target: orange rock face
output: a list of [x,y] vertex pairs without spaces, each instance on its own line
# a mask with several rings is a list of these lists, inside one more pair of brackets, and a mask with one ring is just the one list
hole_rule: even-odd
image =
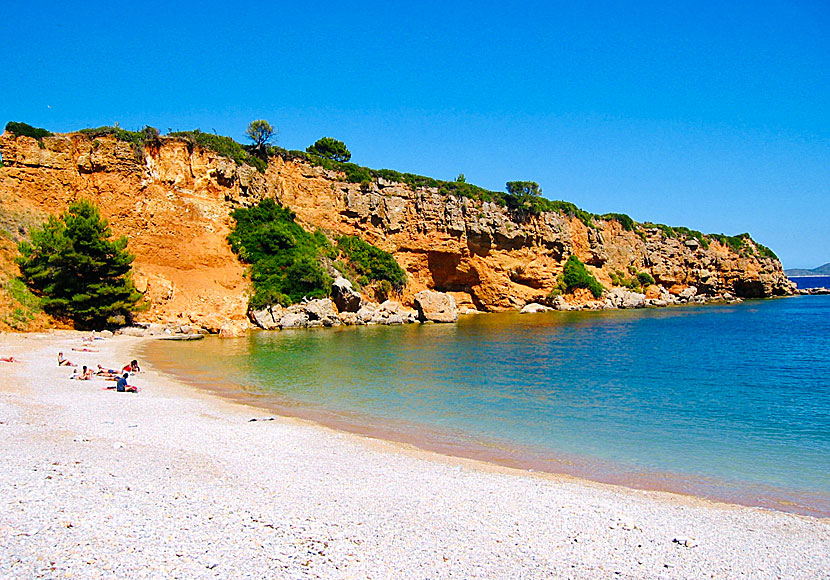
[[[225,240],[231,226],[230,210],[271,196],[295,211],[299,222],[309,229],[321,228],[330,235],[354,234],[391,253],[408,273],[408,283],[398,301],[411,306],[413,294],[426,289],[450,292],[460,306],[492,311],[519,308],[529,302],[543,301],[556,284],[566,257],[575,253],[606,288],[611,288],[611,272],[626,272],[631,265],[651,274],[663,287],[697,285],[704,291],[767,295],[789,292],[779,261],[750,252],[740,255],[714,241],[707,249],[679,239],[667,239],[657,228],[625,231],[618,221],[596,220],[592,229],[577,219],[549,213],[518,220],[505,208],[490,203],[442,195],[435,189],[417,189],[379,179],[369,186],[344,182],[340,173],[273,156],[265,173],[169,137],[138,148],[110,137],[92,139],[80,134],[59,135],[38,141],[5,133],[0,138],[0,199],[4,211],[42,218],[63,212],[72,200],[84,197],[97,204],[117,235],[127,235],[134,260],[134,278],[150,307],[137,318],[147,321],[195,323],[212,330],[245,325],[249,287],[241,265]],[[0,265],[7,272],[15,268],[7,261]],[[576,296],[576,301],[591,301],[594,297]]]

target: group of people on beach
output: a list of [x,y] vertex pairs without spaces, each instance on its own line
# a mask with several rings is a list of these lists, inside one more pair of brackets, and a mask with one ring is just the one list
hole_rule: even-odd
[[[59,352],[57,358],[58,366],[75,367],[73,374],[69,379],[84,380],[90,380],[95,376],[99,376],[107,380],[112,380],[116,382],[115,386],[106,387],[106,389],[113,389],[119,392],[125,392],[138,393],[138,387],[127,383],[131,373],[134,374],[140,372],[140,368],[136,359],[127,364],[119,371],[115,369],[106,368],[99,364],[97,366],[99,370],[95,371],[90,367],[83,365],[80,373],[77,368],[78,365],[65,358],[63,352]],[[72,349],[87,352],[98,352],[90,349]]]

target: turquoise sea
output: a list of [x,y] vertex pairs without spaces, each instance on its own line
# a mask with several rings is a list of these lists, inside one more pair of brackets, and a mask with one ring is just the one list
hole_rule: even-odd
[[639,488],[662,489],[830,518],[830,296],[802,296],[729,305],[691,306],[631,311],[481,315],[464,317],[458,324],[338,328],[255,333],[242,339],[209,339],[186,343],[159,341],[149,344],[144,356],[160,369],[220,395],[261,405],[271,412],[305,417],[342,429],[410,443],[429,449],[529,469],[562,473]]

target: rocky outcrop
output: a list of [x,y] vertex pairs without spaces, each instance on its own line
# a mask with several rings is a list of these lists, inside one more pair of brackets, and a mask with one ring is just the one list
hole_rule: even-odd
[[[594,300],[592,296],[549,298],[567,257],[574,253],[608,290],[613,289],[612,274],[632,269],[652,275],[659,288],[696,289],[696,297],[759,297],[791,294],[795,290],[776,259],[766,256],[748,239],[738,251],[713,239],[705,246],[689,236],[668,237],[660,228],[641,225],[634,231],[625,230],[618,221],[594,219],[593,228],[557,212],[522,217],[497,204],[441,194],[436,188],[415,188],[381,179],[368,184],[346,183],[342,174],[288,158],[272,157],[264,174],[178,139],[164,137],[139,149],[108,136],[92,139],[80,134],[57,135],[38,141],[5,133],[0,138],[0,205],[36,221],[62,211],[77,197],[91,198],[110,221],[115,234],[128,236],[130,251],[135,254],[134,277],[149,306],[138,318],[140,322],[190,324],[215,332],[249,325],[247,306],[249,290],[243,267],[227,245],[231,209],[271,197],[294,210],[301,224],[336,235],[354,234],[391,253],[407,271],[408,285],[394,298],[403,305],[413,305],[419,293],[426,290],[449,294],[464,311],[518,310],[530,303],[549,304],[558,309],[581,307],[604,308],[609,299]],[[343,283],[332,294],[339,322],[398,320],[396,313],[368,305]],[[609,302],[634,307],[671,301],[661,296],[632,297],[615,292]],[[327,323],[331,316],[312,317],[309,313],[279,312],[280,324]],[[273,310],[252,316],[257,325],[278,325]],[[691,299],[670,293],[674,302]]]
[[351,283],[347,278],[339,277],[334,280],[332,287],[332,292],[331,297],[340,312],[357,312],[360,308],[362,300],[361,295],[354,290]]
[[458,311],[455,300],[451,295],[444,293],[425,290],[418,293],[414,296],[414,301],[418,314],[420,320],[443,323],[448,323],[457,321],[458,317]]
[[298,328],[329,327],[342,325],[395,325],[418,322],[417,312],[403,307],[397,302],[388,300],[380,304],[365,301],[357,312],[345,311],[338,311],[331,299],[316,299],[286,307],[272,305],[258,309],[252,309],[249,313],[251,321],[255,326],[267,330]]

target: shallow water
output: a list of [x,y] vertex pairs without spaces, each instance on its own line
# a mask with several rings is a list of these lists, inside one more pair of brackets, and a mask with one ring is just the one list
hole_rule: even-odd
[[570,474],[637,487],[663,489],[830,517],[830,296],[807,296],[736,304],[593,313],[493,314],[467,317],[455,325],[422,325],[260,332],[241,339],[209,339],[192,343],[153,342],[144,354],[159,367],[199,386],[287,414],[303,416],[344,429],[409,442],[431,449],[522,467]]

